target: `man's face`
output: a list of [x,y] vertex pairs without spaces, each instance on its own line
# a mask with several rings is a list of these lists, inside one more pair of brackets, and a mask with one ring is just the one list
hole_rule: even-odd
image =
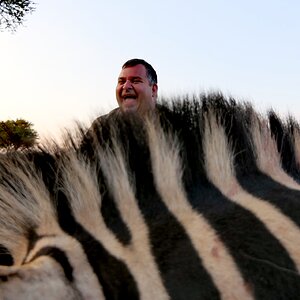
[[124,112],[137,112],[142,115],[146,112],[155,108],[156,101],[157,95],[157,84],[153,84],[151,85],[147,77],[145,68],[141,63],[135,66],[122,69],[120,74],[118,78],[118,83],[116,89],[116,96],[120,109]]

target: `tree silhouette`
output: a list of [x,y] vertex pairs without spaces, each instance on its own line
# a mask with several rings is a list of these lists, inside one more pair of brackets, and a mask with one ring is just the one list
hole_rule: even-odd
[[29,0],[0,0],[0,30],[7,29],[13,31],[15,31],[17,27],[18,26],[24,22],[24,18],[26,14],[31,13],[36,8],[34,7],[35,3],[33,1]]
[[32,124],[22,119],[17,119],[16,121],[12,120],[0,121],[0,148],[4,149],[7,151],[22,149],[26,149],[32,147],[36,144],[38,136],[37,132],[32,129]]

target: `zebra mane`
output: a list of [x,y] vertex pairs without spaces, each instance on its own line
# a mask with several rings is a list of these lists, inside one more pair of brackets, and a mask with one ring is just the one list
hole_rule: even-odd
[[[265,117],[255,111],[249,103],[240,103],[219,93],[213,93],[191,98],[159,103],[156,114],[143,119],[134,115],[123,115],[105,118],[92,130],[87,131],[82,127],[77,128],[76,140],[70,136],[65,140],[64,147],[54,145],[22,153],[9,153],[0,155],[0,264],[21,266],[25,262],[31,262],[38,253],[38,246],[42,237],[61,245],[68,245],[68,249],[78,247],[72,237],[76,236],[87,253],[94,257],[96,251],[118,262],[118,272],[126,278],[124,285],[134,291],[136,287],[132,286],[131,273],[144,299],[155,299],[159,290],[162,299],[168,299],[167,293],[172,294],[165,278],[162,282],[151,252],[157,248],[150,227],[166,222],[166,232],[171,232],[177,221],[159,219],[160,212],[165,211],[180,222],[191,239],[196,251],[208,259],[208,266],[213,265],[199,245],[221,243],[218,235],[206,220],[211,218],[218,223],[226,212],[224,207],[216,202],[224,196],[230,199],[237,199],[246,191],[258,198],[269,197],[263,186],[273,186],[279,189],[288,189],[296,193],[300,192],[299,179],[300,149],[299,126],[293,118],[283,121],[272,111]],[[220,256],[228,258],[210,275],[220,291],[235,290],[234,285],[227,286],[220,274],[223,267],[232,270],[232,282],[240,283],[240,278],[228,251],[224,249]],[[279,220],[270,226],[272,233],[277,230],[277,223],[289,224],[291,240],[296,238],[298,230],[272,208],[261,206],[252,200],[241,205],[256,214],[270,210]],[[294,245],[284,241],[283,233],[278,232],[279,238],[299,269],[300,258]],[[142,255],[151,275],[145,279],[139,272],[141,266],[134,262],[134,257]],[[290,217],[298,227],[300,222],[299,213],[293,208]],[[204,229],[210,233],[200,241],[195,233]],[[108,295],[109,288],[104,284],[97,295]],[[240,299],[248,299],[247,289],[241,288]],[[128,251],[129,244],[137,252],[133,255]],[[67,242],[62,242],[57,236],[63,236]],[[94,274],[103,272],[95,267]],[[87,288],[80,292],[90,295]],[[74,275],[80,282],[80,272]],[[136,246],[139,242],[143,245],[140,249]],[[152,280],[157,289],[153,289]],[[249,259],[257,260],[250,255]]]

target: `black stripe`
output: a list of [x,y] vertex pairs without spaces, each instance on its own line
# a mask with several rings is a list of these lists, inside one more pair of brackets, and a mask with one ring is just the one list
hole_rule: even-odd
[[[176,122],[172,121],[174,128],[179,135],[182,147],[181,154],[183,162],[183,178],[189,201],[195,209],[205,217],[214,228],[232,256],[246,283],[253,292],[256,299],[299,299],[300,282],[298,272],[295,265],[286,250],[257,217],[247,210],[224,197],[218,189],[208,181],[203,161],[204,154],[202,147],[204,120],[197,112],[197,105],[185,103],[175,114]],[[225,103],[223,98],[217,96],[205,100],[201,109],[204,114],[206,109],[215,111],[224,124],[228,139],[233,143],[236,172],[240,181],[242,177],[245,183],[252,184],[253,190],[258,191],[266,191],[266,183],[261,180],[260,174],[255,165],[255,160],[252,147],[252,143],[249,139],[250,133],[246,131],[249,127],[249,115],[247,111],[235,106],[235,103]],[[295,217],[299,222],[299,201],[294,203]],[[278,197],[278,203],[286,201],[281,193]]]
[[85,135],[79,149],[93,164],[97,166],[98,174],[97,173],[98,178],[97,178],[99,185],[100,193],[102,197],[101,206],[101,213],[103,217],[104,221],[106,225],[115,235],[120,242],[124,245],[129,245],[131,240],[131,235],[129,230],[122,218],[117,208],[111,193],[107,188],[107,184],[105,176],[102,175],[100,164],[98,160],[98,155],[97,150],[99,146],[99,143],[106,145],[110,142],[109,140],[112,135],[110,123],[107,124],[108,119],[104,118],[98,125],[93,127],[93,136],[91,136],[89,132]]
[[48,256],[54,259],[61,265],[64,272],[66,278],[71,282],[73,282],[73,268],[70,263],[68,258],[64,252],[60,249],[56,247],[52,247],[48,246],[50,247],[44,247],[40,249],[28,263],[29,263],[41,256]]
[[[230,250],[238,265],[242,272],[245,279],[254,290],[255,295],[257,299],[297,299],[299,296],[300,284],[300,280],[297,269],[294,263],[287,252],[276,238],[267,229],[264,224],[248,211],[236,205],[227,212],[229,216],[220,219],[223,226],[218,228],[217,216],[211,218],[213,223],[221,234],[220,235]],[[298,224],[300,221],[299,192],[292,191],[275,182],[270,178],[258,170],[255,157],[255,151],[250,130],[251,126],[251,109],[233,105],[230,106],[222,104],[218,107],[218,114],[222,119],[228,139],[233,144],[233,152],[235,172],[237,175],[237,179],[242,188],[252,195],[273,203]],[[218,204],[227,207],[231,207],[224,203],[224,197],[221,195],[215,198],[223,201]]]
[[14,260],[12,256],[9,251],[4,245],[0,244],[0,265],[8,266],[12,266],[14,264]]
[[[26,257],[34,247],[36,243],[40,238],[40,237],[33,228],[30,228],[27,233],[27,237],[26,235],[28,242],[27,250],[27,254]],[[25,256],[24,261],[25,263],[26,258]]]
[[[300,205],[299,201],[300,197],[300,192],[295,190],[290,189],[277,182],[259,170],[256,164],[255,150],[253,147],[252,135],[250,131],[251,114],[247,114],[247,111],[232,107],[231,110],[222,116],[226,133],[228,138],[234,146],[234,161],[235,171],[237,175],[237,179],[241,186],[249,193],[257,197],[273,204],[281,210],[286,215],[290,218],[300,227]],[[273,130],[273,134],[276,134],[278,146],[280,150],[284,150],[284,164],[288,169],[295,165],[294,158],[292,154],[292,149],[286,133],[284,137],[283,129],[279,125],[275,126],[275,119],[273,119],[272,124]],[[290,158],[291,165],[288,167],[287,158]],[[284,145],[281,143],[285,141]]]
[[136,197],[140,208],[148,227],[152,249],[151,249],[157,264],[164,283],[171,299],[220,299],[220,295],[214,284],[210,275],[205,269],[197,252],[194,248],[190,239],[183,227],[176,219],[168,209],[158,194],[154,185],[154,180],[151,167],[150,154],[143,133],[143,127],[141,126],[134,126],[124,134],[120,134],[121,139],[126,136],[122,144],[129,146],[125,151],[126,155],[129,159],[128,163],[131,171],[131,177],[135,179],[136,185]]
[[[254,196],[269,202],[273,204],[281,210],[286,215],[290,218],[300,227],[300,192],[285,187],[268,176],[259,170],[256,163],[256,149],[253,148],[252,134],[250,131],[251,115],[248,111],[237,106],[228,107],[223,105],[218,112],[221,117],[229,141],[234,145],[233,150],[234,163],[237,179],[240,184],[246,191]],[[283,157],[285,168],[293,169],[296,164],[294,161],[294,155],[292,155],[292,149],[291,142],[288,138],[288,133],[284,133],[284,129],[282,125],[273,115],[270,120],[274,135],[276,135],[278,149],[283,151]],[[289,158],[291,165],[287,164]]]
[[[103,247],[101,243],[96,240],[78,223],[77,223],[69,206],[67,198],[63,192],[57,189],[60,182],[62,182],[60,171],[60,160],[64,153],[57,151],[54,156],[48,153],[41,152],[33,154],[32,158],[37,169],[41,174],[51,196],[53,204],[57,211],[59,224],[64,231],[74,237],[81,244],[91,266],[98,279],[99,282],[107,299],[121,299],[124,295],[128,295],[128,299],[138,299],[139,297],[137,286],[132,276],[124,263],[113,256]],[[94,165],[100,163],[95,159],[94,146],[92,142],[88,140],[86,148],[84,145],[78,152],[86,155],[87,159]],[[123,231],[125,237],[127,235],[121,220],[116,227],[119,228],[123,226]],[[128,234],[122,241],[124,243],[131,238]],[[110,226],[108,221],[109,228],[114,230],[114,226]],[[105,190],[105,186],[100,191]]]
[[238,180],[241,186],[249,193],[256,197],[266,201],[272,204],[278,208],[287,216],[292,220],[300,227],[300,191],[295,190],[288,188],[277,182],[263,173],[258,171],[255,175],[244,177],[238,177]]
[[25,263],[26,259],[26,258],[31,251],[35,246],[38,241],[43,238],[51,237],[55,237],[55,235],[54,234],[44,235],[38,235],[35,230],[36,229],[30,228],[27,233],[26,236],[28,241],[27,252],[26,256],[24,258],[22,263]]
[[124,263],[110,254],[102,245],[101,243],[94,239],[92,235],[84,229],[84,227],[77,223],[69,207],[68,202],[64,194],[60,190],[57,194],[58,215],[59,223],[62,229],[80,242],[91,266],[99,281],[106,299],[139,299],[139,295],[136,283],[133,277]]
[[101,206],[101,213],[103,217],[104,221],[106,225],[115,235],[120,242],[124,245],[129,245],[132,237],[130,232],[128,228],[122,218],[119,211],[116,206],[115,202],[110,191],[106,191],[107,182],[104,176],[99,172],[98,175],[100,178],[102,192],[101,190],[102,197]]
[[271,130],[273,138],[275,138],[277,145],[277,149],[281,156],[281,161],[283,169],[291,175],[296,181],[300,182],[300,172],[299,167],[296,160],[294,145],[293,140],[293,134],[295,133],[295,129],[299,131],[299,125],[290,117],[287,124],[282,122],[274,111],[270,111],[268,115],[269,117],[270,130]]
[[[236,263],[245,281],[252,289],[256,298],[254,299],[297,299],[300,288],[300,280],[296,266],[285,249],[276,238],[272,235],[261,221],[249,211],[225,198],[218,190],[208,183],[207,185],[195,190],[190,190],[188,194],[189,199],[194,208],[198,210],[210,223],[215,229]],[[281,298],[277,295],[287,295],[291,298]]]

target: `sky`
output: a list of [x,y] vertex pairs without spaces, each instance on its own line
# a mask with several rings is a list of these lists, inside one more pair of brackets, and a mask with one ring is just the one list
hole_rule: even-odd
[[130,58],[142,58],[149,62],[158,72],[159,96],[170,97],[179,95],[213,91],[221,91],[227,96],[233,96],[238,100],[251,102],[257,110],[263,113],[271,107],[282,116],[291,114],[300,120],[300,2],[296,0],[254,0],[250,1],[230,0],[187,0],[183,1],[169,0],[135,1],[67,0],[36,0],[36,10],[26,17],[26,22],[13,33],[6,31],[0,32],[0,120],[23,118],[33,124],[41,139],[45,137],[59,138],[63,128],[72,128],[75,120],[89,124],[96,117],[109,111],[117,106],[115,98],[115,88],[121,65]]

